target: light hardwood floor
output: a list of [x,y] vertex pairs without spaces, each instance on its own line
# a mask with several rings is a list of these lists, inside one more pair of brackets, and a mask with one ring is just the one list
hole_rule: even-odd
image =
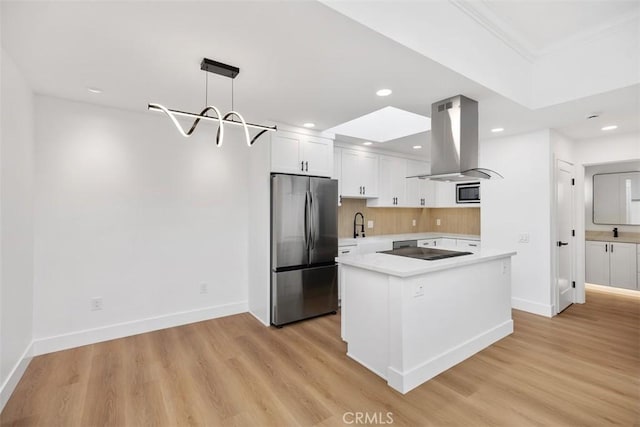
[[[529,425],[566,426],[640,425],[640,298],[589,290],[587,305],[574,305],[552,320],[514,310],[515,333],[403,396],[388,387],[384,381],[344,355],[347,347],[339,338],[340,315],[323,317],[278,329],[264,327],[247,313],[40,356],[34,359],[1,415],[1,425],[83,426],[220,425],[257,426],[319,425],[324,426],[343,425],[344,413],[364,412],[385,422],[389,411],[394,425],[525,426]],[[353,421],[355,415],[347,414],[345,421]]]

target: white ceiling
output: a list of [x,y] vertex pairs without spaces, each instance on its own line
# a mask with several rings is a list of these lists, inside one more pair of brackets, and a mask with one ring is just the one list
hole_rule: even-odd
[[622,21],[638,15],[640,4],[637,0],[590,0],[586,1],[572,0],[549,0],[527,1],[499,0],[477,0],[468,4],[490,19],[497,26],[523,45],[532,56],[538,56],[556,47],[575,42],[594,33],[615,25]]
[[[205,73],[198,68],[203,56],[240,67],[241,73],[235,80],[235,106],[250,122],[269,120],[297,126],[312,121],[320,131],[390,105],[429,117],[431,103],[458,94],[463,94],[480,102],[480,138],[492,137],[490,128],[503,126],[507,135],[553,126],[570,137],[581,138],[601,135],[594,121],[587,124],[583,117],[593,111],[603,112],[601,119],[618,123],[620,133],[640,130],[637,118],[640,113],[640,84],[533,111],[370,29],[315,1],[293,2],[223,2],[219,1],[177,2],[162,1],[154,2],[16,2],[2,1],[2,46],[15,61],[37,93],[131,110],[146,114],[147,103],[155,102],[177,109],[196,111],[204,105]],[[208,100],[225,112],[230,109],[230,80],[210,74]],[[384,147],[410,153],[409,143],[400,141]],[[385,98],[376,97],[375,91],[382,87],[393,89],[393,94]],[[99,87],[105,91],[99,95],[87,93],[86,87]],[[508,7],[494,11],[506,17]],[[547,43],[534,36],[528,36],[535,43]]]

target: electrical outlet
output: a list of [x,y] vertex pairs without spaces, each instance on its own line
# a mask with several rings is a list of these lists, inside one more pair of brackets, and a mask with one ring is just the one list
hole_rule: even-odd
[[413,219],[412,222],[412,226],[416,227],[415,226],[417,225],[417,223],[416,219]]
[[424,296],[424,285],[422,284],[418,284],[414,285],[414,298]]
[[93,297],[95,298],[91,298],[90,303],[91,311],[95,311],[102,310],[103,308],[103,301],[102,297]]
[[441,219],[436,219],[436,225],[439,226],[441,225]]
[[367,228],[369,229],[373,229],[374,227],[374,221],[372,220],[368,220],[367,224]]
[[208,284],[206,283],[201,283],[200,286],[200,294],[207,294],[208,292]]
[[530,238],[529,233],[520,233],[519,236],[519,243],[529,243]]

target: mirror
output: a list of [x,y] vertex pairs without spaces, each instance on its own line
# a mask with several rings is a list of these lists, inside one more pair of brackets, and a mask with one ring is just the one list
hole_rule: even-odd
[[621,225],[640,225],[640,172],[633,172],[593,174],[593,224]]

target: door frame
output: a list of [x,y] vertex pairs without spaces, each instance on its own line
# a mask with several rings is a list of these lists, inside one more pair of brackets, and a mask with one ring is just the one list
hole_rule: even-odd
[[570,211],[571,213],[571,227],[574,231],[571,243],[569,246],[570,252],[570,280],[576,284],[572,294],[572,303],[580,302],[577,296],[577,283],[576,268],[577,244],[579,240],[577,236],[576,190],[576,165],[568,161],[556,158],[553,165],[554,169],[552,209],[552,241],[551,256],[552,270],[551,287],[553,307],[553,317],[559,313],[559,292],[558,281],[559,267],[558,263],[559,257],[559,249],[556,242],[560,240],[558,233],[557,226],[559,216],[558,213],[558,188],[559,170],[561,165],[571,170],[572,180],[571,193],[569,198],[571,203]]

